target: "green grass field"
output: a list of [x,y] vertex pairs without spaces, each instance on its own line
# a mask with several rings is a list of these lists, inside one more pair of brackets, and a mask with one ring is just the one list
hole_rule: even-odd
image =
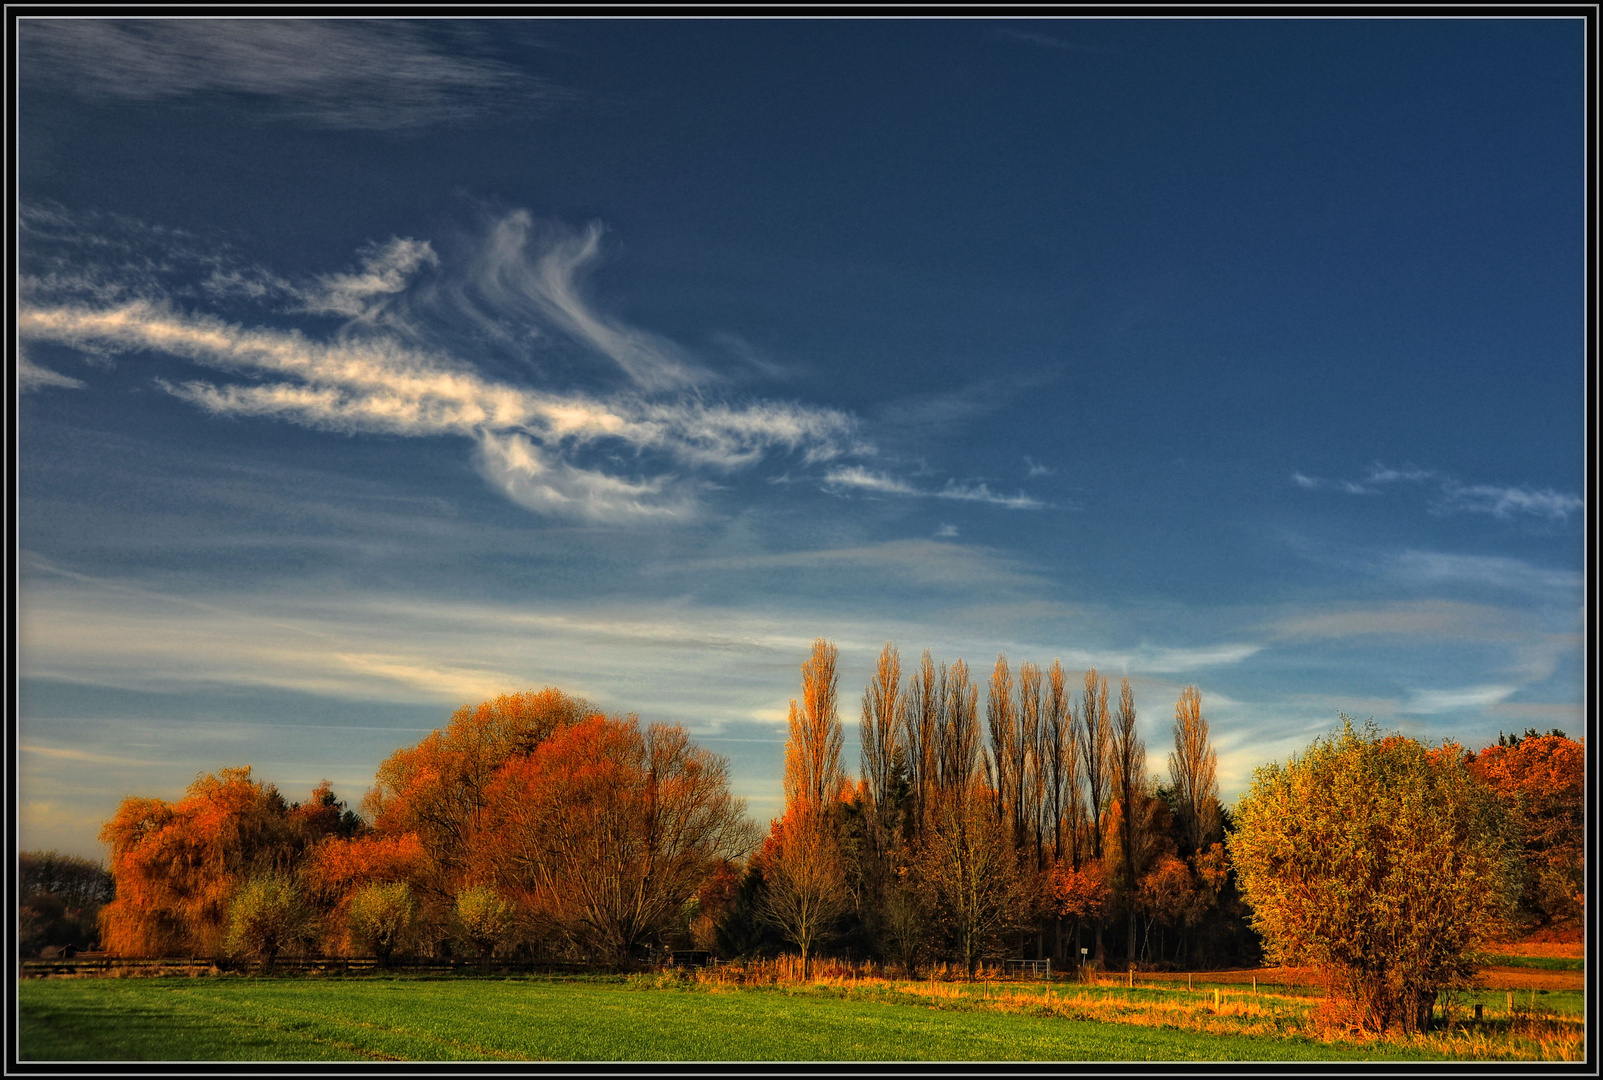
[[31,1061],[130,1060],[160,1061],[343,1060],[1361,1060],[1444,1059],[1417,1046],[1327,1044],[1296,1036],[1212,1034],[1163,1026],[1083,1020],[982,1007],[977,986],[950,1000],[920,999],[888,991],[863,995],[822,987],[696,989],[621,978],[460,978],[264,979],[226,978],[32,979],[19,982],[20,1058]]

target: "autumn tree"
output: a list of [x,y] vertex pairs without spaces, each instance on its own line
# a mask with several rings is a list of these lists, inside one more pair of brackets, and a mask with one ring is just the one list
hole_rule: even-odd
[[492,958],[496,947],[504,941],[512,927],[515,913],[512,904],[491,886],[475,885],[463,889],[456,897],[455,909],[456,921],[461,937],[476,948],[482,961],[487,962]]
[[1228,846],[1256,927],[1279,963],[1314,963],[1325,971],[1334,999],[1350,1006],[1354,1021],[1375,1032],[1399,1024],[1406,1032],[1427,1029],[1438,990],[1463,985],[1472,971],[1469,952],[1504,928],[1519,894],[1519,838],[1498,796],[1453,754],[1439,754],[1402,735],[1383,736],[1371,723],[1358,729],[1344,715],[1342,730],[1313,744],[1297,759],[1257,769],[1250,791],[1240,802]]
[[370,951],[381,967],[387,967],[396,952],[407,947],[416,924],[418,911],[416,901],[410,886],[403,882],[380,883],[374,882],[362,886],[355,891],[347,908],[347,926],[353,951]]
[[940,794],[933,812],[933,823],[923,851],[919,873],[928,897],[927,905],[946,934],[953,951],[971,979],[980,960],[995,953],[1003,935],[1024,925],[1027,905],[1010,828],[994,813],[994,794],[972,777],[966,789],[947,789]]
[[791,701],[784,776],[785,814],[773,827],[772,853],[765,861],[765,916],[800,950],[805,974],[813,948],[846,909],[846,885],[836,806],[846,789],[846,779],[839,760],[843,736],[835,705],[837,681],[835,646],[821,638],[815,640],[810,658],[802,665],[802,699]]
[[334,836],[326,837],[309,849],[297,867],[297,876],[309,905],[315,910],[324,929],[321,947],[328,953],[349,952],[350,940],[347,932],[349,903],[363,885],[374,883],[414,883],[423,877],[429,860],[415,834],[388,835],[367,831],[349,838]]
[[249,766],[200,775],[176,804],[159,799],[127,798],[101,830],[100,840],[109,846],[117,896],[100,913],[103,946],[109,951],[127,956],[216,955],[221,951],[228,929],[229,906],[237,889],[249,878],[263,874],[289,873],[302,850],[288,819],[288,806],[274,786],[253,781]]
[[1100,923],[1105,916],[1111,900],[1111,894],[1104,865],[1100,860],[1090,859],[1078,866],[1059,863],[1050,871],[1047,879],[1050,901],[1058,917],[1071,919],[1078,923]]
[[913,806],[912,833],[921,836],[925,823],[925,808],[931,804],[937,785],[940,738],[946,707],[946,669],[943,663],[938,670],[929,650],[922,652],[919,668],[909,681],[905,691],[902,713]]
[[1055,659],[1048,672],[1043,703],[1044,742],[1047,749],[1045,764],[1050,819],[1052,823],[1054,860],[1077,862],[1075,847],[1079,821],[1079,740],[1077,719],[1074,714],[1061,664]]
[[1121,807],[1120,822],[1120,847],[1123,860],[1124,880],[1130,898],[1128,916],[1127,959],[1133,963],[1136,955],[1136,906],[1134,895],[1139,883],[1140,863],[1137,842],[1138,821],[1137,796],[1142,794],[1146,777],[1145,748],[1136,731],[1137,716],[1132,691],[1127,678],[1121,680],[1120,702],[1114,717],[1112,733],[1113,781]]
[[1046,797],[1046,775],[1044,764],[1050,753],[1042,712],[1042,672],[1036,663],[1024,662],[1020,667],[1017,710],[1020,749],[1015,755],[1020,787],[1020,823],[1025,840],[1032,847],[1035,869],[1044,868],[1044,821]]
[[784,780],[787,804],[827,807],[838,799],[845,782],[841,759],[843,733],[836,706],[838,683],[836,667],[838,651],[832,643],[820,638],[815,640],[810,657],[802,666],[802,700],[791,699]]
[[285,874],[267,874],[250,878],[235,894],[229,907],[226,947],[232,955],[255,957],[261,961],[264,969],[270,971],[278,955],[285,950],[303,946],[315,939],[317,930],[314,918],[293,878]]
[[595,717],[562,728],[529,753],[506,763],[486,791],[488,824],[477,834],[470,863],[478,880],[496,882],[531,898],[537,914],[577,952],[619,961],[635,947],[674,931],[687,904],[723,860],[743,855],[754,839],[741,802],[728,793],[726,759],[692,745],[680,727],[654,724],[642,731],[636,719]]
[[812,956],[819,942],[825,939],[848,908],[845,874],[840,848],[826,810],[798,802],[773,824],[771,838],[763,861],[765,889],[760,907],[761,914],[800,950],[804,979],[808,975]]
[[1219,838],[1219,809],[1216,778],[1217,754],[1209,744],[1209,726],[1202,714],[1200,690],[1193,686],[1186,686],[1177,702],[1173,732],[1175,748],[1168,760],[1176,807],[1187,853],[1201,852]]
[[860,922],[872,932],[880,920],[889,869],[890,848],[896,843],[895,817],[902,808],[893,790],[899,786],[899,771],[905,776],[906,756],[903,747],[903,729],[900,658],[896,647],[887,641],[878,659],[874,674],[863,695],[860,733],[863,795],[859,801],[858,846],[853,875],[858,884],[855,894]]
[[1585,791],[1585,745],[1555,730],[1543,736],[1530,729],[1524,736],[1500,736],[1499,743],[1467,758],[1468,767],[1497,793],[1520,829],[1526,874],[1521,906],[1543,923],[1554,923],[1582,914],[1584,897]]
[[1111,723],[1108,711],[1108,690],[1106,677],[1100,678],[1093,667],[1085,672],[1080,712],[1083,738],[1080,749],[1085,776],[1089,830],[1093,847],[1092,858],[1101,859],[1103,854],[1103,839],[1102,816],[1111,785]]
[[720,861],[698,890],[694,899],[694,908],[688,926],[692,947],[714,953],[719,949],[718,931],[735,907],[742,881],[741,865],[734,860],[726,859]]
[[945,708],[938,738],[940,750],[937,766],[937,796],[963,801],[974,791],[980,770],[980,734],[977,705],[978,687],[970,681],[968,666],[959,658],[946,669]]
[[590,703],[549,687],[541,691],[510,694],[457,710],[444,728],[435,730],[414,746],[397,750],[379,766],[375,784],[364,799],[363,810],[378,832],[389,835],[416,834],[427,858],[414,883],[432,906],[448,912],[458,888],[465,882],[465,865],[473,837],[484,825],[489,789],[501,767],[514,758],[529,755],[557,731],[601,713]]
[[987,780],[996,793],[996,813],[999,819],[1013,827],[1015,844],[1021,843],[1022,808],[1020,803],[1019,748],[1020,741],[1015,708],[1011,670],[1005,655],[999,655],[990,678],[987,697],[987,721],[990,740],[989,751],[984,760]]
[[879,824],[883,827],[885,814],[890,806],[890,788],[895,761],[902,744],[901,734],[903,726],[901,710],[904,704],[900,696],[901,665],[898,652],[894,644],[887,642],[880,655],[872,679],[865,690],[862,703],[861,746],[863,777],[867,781]]
[[366,828],[362,819],[334,794],[331,782],[325,779],[316,786],[307,801],[290,805],[287,816],[291,829],[301,847],[308,847],[328,837],[350,838]]
[[[1185,932],[1198,923],[1206,906],[1207,899],[1194,877],[1191,867],[1176,855],[1166,853],[1158,857],[1142,877],[1136,895],[1136,901],[1151,921],[1156,921],[1163,927],[1176,931],[1176,960],[1184,947]],[[1157,951],[1161,959],[1162,949],[1161,942]]]

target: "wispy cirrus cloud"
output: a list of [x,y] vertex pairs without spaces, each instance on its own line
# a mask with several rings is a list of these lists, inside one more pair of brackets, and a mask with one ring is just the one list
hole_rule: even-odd
[[1436,486],[1437,494],[1428,505],[1431,512],[1440,514],[1459,513],[1482,513],[1505,519],[1521,516],[1530,516],[1563,522],[1584,508],[1584,500],[1578,496],[1548,489],[1480,484],[1465,484],[1437,470],[1418,468],[1391,468],[1377,463],[1361,481],[1329,479],[1293,472],[1290,479],[1305,490],[1336,490],[1355,495],[1373,495],[1391,485],[1403,483],[1427,483]]
[[936,498],[987,503],[1003,506],[1012,509],[1041,509],[1047,507],[1048,503],[1020,492],[1010,495],[992,491],[985,482],[963,483],[949,480],[943,488],[930,494]]
[[[185,307],[158,271],[125,273],[126,288],[105,288],[102,282],[118,280],[117,265],[70,277],[52,273],[24,278],[18,321],[19,336],[102,354],[157,352],[239,376],[241,381],[157,379],[161,389],[213,415],[272,418],[330,431],[469,438],[480,473],[513,501],[539,513],[590,521],[685,520],[697,511],[698,471],[728,472],[751,467],[773,454],[793,454],[808,466],[873,451],[844,412],[791,402],[712,400],[700,385],[710,379],[670,343],[599,313],[577,288],[580,272],[596,257],[599,229],[536,228],[529,215],[515,211],[490,224],[487,236],[456,266],[444,266],[427,241],[398,238],[363,249],[357,268],[296,283],[279,277],[265,293],[286,312],[335,314],[346,320],[329,334],[311,328],[249,325]],[[514,364],[526,377],[496,377],[460,357],[461,320],[476,326],[515,326],[548,339],[562,336],[591,367],[599,360],[624,379],[622,386],[575,389],[587,371],[553,373]],[[421,285],[413,278],[427,266],[440,269]]]
[[847,466],[829,470],[824,477],[826,485],[837,488],[854,489],[878,494],[912,496],[927,494],[901,480],[857,466]]
[[83,387],[84,383],[80,380],[41,366],[35,363],[20,349],[17,356],[17,375],[18,389],[23,392],[49,387],[54,387],[74,389]]
[[[978,546],[938,542],[930,539],[904,539],[872,544],[761,554],[734,555],[684,561],[672,568],[676,572],[713,572],[815,569],[835,572],[852,569],[894,574],[926,584],[953,587],[1038,589],[1049,582],[996,550]],[[957,535],[954,527],[948,535]]]
[[943,488],[930,490],[921,489],[894,477],[859,466],[844,466],[829,470],[824,477],[826,487],[843,490],[847,489],[882,495],[929,498],[986,503],[1014,509],[1042,509],[1050,504],[1020,492],[1010,495],[992,491],[986,482],[962,483],[949,479]]
[[1544,568],[1519,559],[1501,556],[1481,556],[1422,550],[1406,550],[1385,558],[1379,568],[1385,575],[1416,587],[1448,584],[1480,586],[1529,598],[1561,602],[1573,599],[1578,605],[1585,577],[1578,571]]
[[[647,390],[665,390],[707,382],[709,374],[669,340],[606,316],[587,301],[582,291],[583,276],[596,266],[601,252],[602,226],[593,222],[577,231],[539,222],[521,209],[504,215],[492,223],[487,239],[475,252],[468,272],[448,294],[452,304],[491,334],[510,322],[547,326],[612,361],[633,383]],[[494,312],[492,320],[485,319],[484,312]]]
[[1292,640],[1325,640],[1371,637],[1422,637],[1446,640],[1500,640],[1518,636],[1510,625],[1520,614],[1494,606],[1436,599],[1401,601],[1377,605],[1345,606],[1329,610],[1301,612],[1283,617],[1272,624],[1271,629],[1276,637]]
[[1584,500],[1578,496],[1547,489],[1537,490],[1519,487],[1445,484],[1440,509],[1446,512],[1486,513],[1501,518],[1527,515],[1555,520],[1564,520],[1584,509]]
[[375,302],[405,291],[414,275],[422,266],[438,266],[438,257],[429,243],[408,238],[392,238],[386,244],[369,246],[361,252],[362,264],[357,271],[319,276],[315,288],[303,292],[303,304],[307,311],[356,317],[368,314]]
[[1520,690],[1520,686],[1497,684],[1443,689],[1416,689],[1411,692],[1409,700],[1400,707],[1399,711],[1403,713],[1429,715],[1466,709],[1483,709],[1497,704]]
[[278,114],[329,128],[399,130],[461,121],[515,104],[524,109],[571,97],[547,81],[490,56],[454,26],[389,19],[184,18],[150,19],[76,17],[22,19],[19,23],[19,71],[22,79],[37,79],[84,97],[104,96],[150,100],[223,93],[264,104]]

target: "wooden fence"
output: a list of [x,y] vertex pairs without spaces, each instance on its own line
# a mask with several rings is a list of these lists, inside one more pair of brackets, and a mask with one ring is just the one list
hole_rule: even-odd
[[[654,966],[646,963],[612,964],[494,959],[488,962],[467,958],[394,957],[382,967],[376,957],[332,957],[280,956],[267,973],[278,975],[307,975],[340,976],[381,973],[438,974],[622,973],[649,970]],[[19,976],[24,978],[57,975],[199,975],[223,973],[262,974],[265,966],[259,961],[228,958],[132,958],[101,956],[78,956],[67,958],[22,960],[19,966]]]

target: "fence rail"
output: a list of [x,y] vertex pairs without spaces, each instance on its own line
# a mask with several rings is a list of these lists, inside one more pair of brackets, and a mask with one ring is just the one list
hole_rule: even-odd
[[259,961],[230,958],[194,958],[190,957],[144,958],[98,956],[23,960],[18,967],[21,978],[61,975],[124,974],[128,975],[169,974],[195,975],[219,972],[325,975],[354,975],[378,973],[446,974],[575,973],[625,972],[647,970],[651,964],[609,964],[575,962],[492,960],[487,962],[473,959],[412,957],[392,958],[384,965],[375,957],[290,956],[277,958],[270,969]]

